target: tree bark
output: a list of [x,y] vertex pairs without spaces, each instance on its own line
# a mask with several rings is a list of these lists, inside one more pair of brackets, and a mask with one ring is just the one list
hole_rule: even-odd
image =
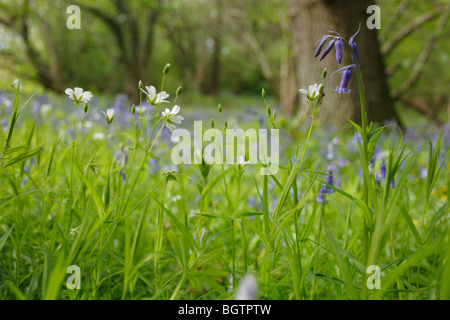
[[357,30],[360,24],[361,29],[355,40],[357,44],[365,90],[368,119],[380,123],[391,118],[399,121],[390,92],[385,73],[385,66],[381,54],[376,30],[367,29],[366,22],[369,16],[366,12],[368,6],[374,4],[374,0],[289,0],[290,8],[290,21],[295,40],[294,46],[297,62],[298,88],[307,88],[309,84],[320,83],[323,69],[327,68],[329,77],[325,80],[324,91],[325,95],[320,113],[320,118],[329,123],[339,124],[345,122],[347,117],[355,121],[359,121],[361,117],[360,110],[360,100],[356,75],[352,76],[349,87],[352,91],[348,94],[339,94],[332,90],[339,86],[340,80],[340,75],[336,74],[330,78],[330,76],[335,70],[352,63],[349,48],[344,45],[344,57],[341,65],[336,62],[334,50],[322,61],[314,57],[316,42],[330,31],[335,31],[341,34],[347,41]]

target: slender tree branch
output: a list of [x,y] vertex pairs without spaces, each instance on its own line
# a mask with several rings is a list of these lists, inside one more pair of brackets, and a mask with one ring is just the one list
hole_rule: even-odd
[[428,119],[432,121],[438,125],[442,125],[442,122],[438,117],[435,111],[432,110],[427,104],[427,103],[417,98],[411,97],[413,98],[406,98],[402,97],[398,100],[407,108],[414,109],[427,116]]
[[393,39],[388,42],[384,43],[381,49],[382,56],[388,56],[396,46],[404,39],[420,26],[438,16],[441,11],[433,11],[435,12],[430,11],[423,14],[417,17],[397,33],[393,38]]
[[397,72],[397,71],[401,69],[402,63],[403,62],[399,61],[394,64],[387,67],[386,70],[386,76],[390,77],[391,76]]
[[433,33],[430,37],[427,43],[423,49],[420,55],[415,64],[411,69],[412,71],[408,80],[403,83],[400,87],[393,92],[393,98],[398,99],[414,86],[417,82],[422,74],[423,68],[428,59],[429,58],[438,38],[444,27],[448,19],[450,9],[450,5],[447,5],[439,20],[436,25]]
[[379,39],[380,43],[384,43],[391,34],[389,31],[394,30],[394,25],[398,22],[399,18],[403,15],[406,9],[409,5],[412,0],[405,0],[399,5],[398,5],[395,12],[385,24],[383,28],[382,27],[382,31],[387,31],[379,33]]

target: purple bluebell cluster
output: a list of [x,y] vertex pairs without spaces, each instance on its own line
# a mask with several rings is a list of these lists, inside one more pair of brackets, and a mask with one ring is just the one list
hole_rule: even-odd
[[318,203],[324,203],[325,199],[326,189],[326,185],[324,185],[320,188],[319,193],[317,197],[316,200]]
[[151,158],[148,161],[148,165],[150,173],[153,174],[154,174],[160,170],[160,165],[157,159]]
[[316,199],[317,203],[324,203],[326,194],[331,194],[335,192],[335,190],[329,186],[340,188],[340,179],[338,179],[337,183],[335,182],[334,177],[333,170],[337,170],[336,166],[331,165],[326,172],[327,176],[326,179],[326,183],[328,184],[323,184],[319,191],[319,193]]
[[356,57],[356,63],[360,64],[359,63],[359,59],[357,45],[354,41],[354,39],[359,32],[359,28],[358,31],[350,38],[348,43],[340,34],[336,32],[332,32],[337,35],[328,35],[321,38],[318,42],[318,46],[315,52],[315,57],[319,56],[324,46],[329,39],[331,39],[327,46],[320,57],[320,61],[324,59],[331,51],[335,47],[336,60],[340,65],[342,62],[344,47],[344,42],[347,43],[353,52],[351,56],[352,58],[353,64],[347,66],[342,68],[337,72],[342,72],[342,76],[340,84],[335,90],[340,94],[346,93],[350,93],[352,91],[347,88],[352,75],[352,68],[355,69],[355,63],[354,54]]

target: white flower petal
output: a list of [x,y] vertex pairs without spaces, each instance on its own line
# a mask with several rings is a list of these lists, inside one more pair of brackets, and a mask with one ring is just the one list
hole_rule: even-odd
[[168,123],[166,123],[166,127],[172,132],[176,129],[176,126],[172,124]]
[[172,122],[176,123],[177,124],[181,124],[182,120],[184,120],[184,118],[182,116],[176,115],[174,116],[173,116],[170,118]]
[[180,106],[176,105],[175,105],[170,113],[171,115],[175,115],[179,113],[180,109]]

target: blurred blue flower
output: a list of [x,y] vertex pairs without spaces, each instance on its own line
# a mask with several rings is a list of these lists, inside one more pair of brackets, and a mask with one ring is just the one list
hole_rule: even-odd
[[148,161],[149,170],[151,174],[154,174],[160,170],[160,165],[158,160],[153,158],[150,158]]
[[393,178],[391,182],[391,188],[395,188],[396,186],[395,178]]
[[125,170],[120,170],[120,172],[122,179],[122,183],[125,184],[126,182],[126,175],[124,171]]
[[[329,185],[334,187],[334,181],[333,172],[330,170],[328,170],[327,173],[328,174],[327,178],[327,182]],[[333,193],[334,193],[334,191],[331,187],[327,186],[326,193],[330,194]]]
[[324,187],[323,185],[319,191],[319,194],[316,199],[317,203],[323,203],[325,199],[326,190],[326,186],[324,184]]
[[380,169],[380,177],[381,179],[385,179],[386,177],[386,167],[384,159],[383,159]]

